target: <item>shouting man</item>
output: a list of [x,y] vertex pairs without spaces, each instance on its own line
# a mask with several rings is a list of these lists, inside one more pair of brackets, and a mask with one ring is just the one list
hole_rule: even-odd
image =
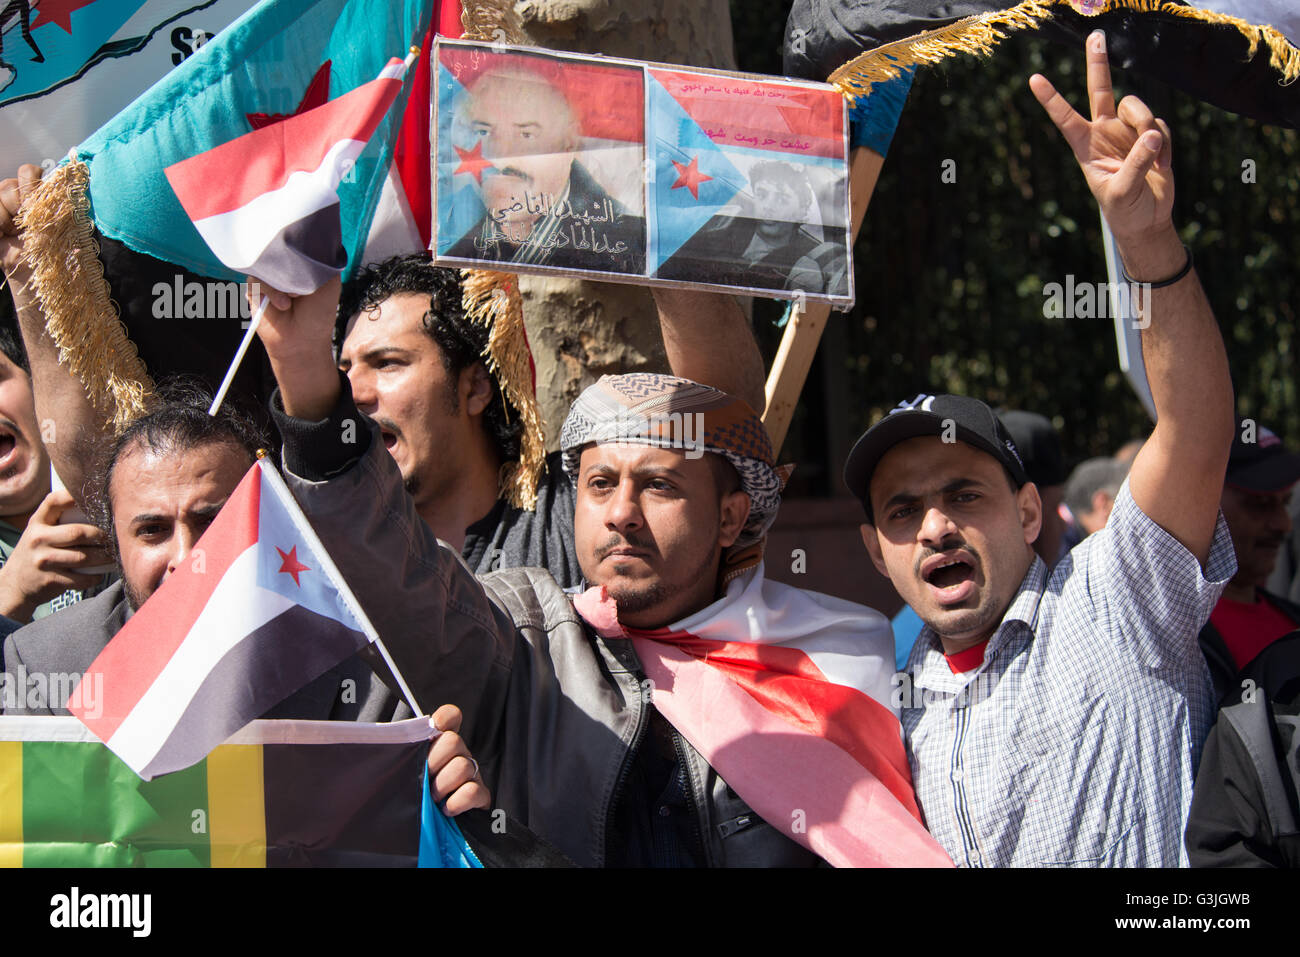
[[1233,422],[1231,383],[1219,330],[1170,218],[1173,196],[1170,130],[1133,96],[1114,104],[1103,34],[1096,32],[1086,41],[1091,122],[1083,118],[1039,75],[1030,87],[1069,143],[1116,237],[1130,281],[1150,283],[1142,345],[1160,422],[1134,463],[1106,526],[1077,546],[1050,572],[1032,548],[1042,523],[1042,501],[1003,425],[981,401],[956,396],[917,396],[878,422],[859,440],[846,463],[845,480],[867,511],[862,537],[872,560],[926,624],[909,658],[902,713],[917,793],[927,825],[959,866],[1176,866],[1187,861],[1182,839],[1199,755],[1215,711],[1209,678],[1195,639],[1236,565],[1219,505]]

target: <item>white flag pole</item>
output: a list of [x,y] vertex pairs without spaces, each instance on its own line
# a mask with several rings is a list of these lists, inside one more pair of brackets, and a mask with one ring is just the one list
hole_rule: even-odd
[[270,486],[278,495],[295,525],[322,564],[323,570],[338,590],[343,601],[360,626],[362,631],[376,647],[398,685],[401,693],[416,716],[425,717],[426,713],[422,710],[371,622],[291,493],[274,467],[266,462],[263,455],[259,454],[257,465]]
[[269,305],[269,296],[262,294],[256,311],[251,320],[237,351],[216,395],[208,411],[209,416],[215,416],[222,404],[237,371],[248,349],[260,323]]

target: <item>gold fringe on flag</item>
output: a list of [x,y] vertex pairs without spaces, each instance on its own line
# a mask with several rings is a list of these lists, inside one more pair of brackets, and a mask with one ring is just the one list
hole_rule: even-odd
[[500,43],[523,44],[527,39],[515,10],[513,0],[465,0],[462,6],[461,19],[464,39],[468,39]]
[[88,170],[84,163],[70,161],[46,176],[25,199],[17,220],[23,231],[24,260],[32,271],[34,291],[60,359],[79,380],[96,410],[105,415],[118,435],[144,412],[154,386],[117,312],[99,257],[87,198]]
[[[499,480],[500,495],[515,507],[531,510],[536,507],[538,483],[545,464],[545,443],[541,419],[532,385],[530,354],[525,335],[522,306],[517,276],[508,273],[468,269],[462,271],[464,312],[469,320],[490,328],[489,342],[484,358],[489,371],[499,383],[507,410],[513,407],[522,421],[519,462],[504,464]],[[463,0],[461,18],[464,38],[497,43],[523,44],[528,41],[512,0]]]
[[1163,13],[1236,28],[1250,43],[1247,60],[1253,57],[1261,41],[1270,49],[1270,65],[1280,73],[1285,84],[1300,78],[1300,52],[1281,32],[1270,26],[1255,26],[1237,17],[1161,0],[1096,0],[1085,10],[1074,0],[1024,0],[1009,9],[970,16],[943,27],[874,48],[859,55],[834,71],[828,79],[851,103],[856,96],[867,94],[875,83],[895,78],[906,68],[924,64],[934,65],[956,54],[988,55],[1011,32],[1037,28],[1042,21],[1054,19],[1054,8],[1068,6],[1080,15],[1093,16],[1114,11]]
[[520,461],[503,464],[499,478],[500,495],[515,507],[531,511],[536,507],[538,485],[545,462],[545,444],[541,419],[532,385],[530,354],[525,335],[522,304],[517,276],[507,273],[468,269],[462,271],[464,311],[467,319],[489,329],[489,338],[484,358],[489,372],[498,381],[507,410],[512,407],[521,418]]

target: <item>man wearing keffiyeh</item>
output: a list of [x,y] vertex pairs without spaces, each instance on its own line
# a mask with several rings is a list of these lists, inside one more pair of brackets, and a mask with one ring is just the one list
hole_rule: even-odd
[[893,646],[885,618],[862,606],[765,580],[760,556],[763,536],[775,515],[781,482],[761,420],[743,401],[688,380],[644,374],[604,378],[578,399],[561,435],[566,471],[576,484],[576,545],[588,589],[574,599],[541,569],[507,569],[477,578],[419,522],[396,467],[371,429],[352,446],[338,442],[341,421],[358,418],[345,381],[308,341],[327,340],[333,316],[306,297],[268,310],[264,340],[281,389],[273,406],[283,436],[286,479],[373,620],[418,699],[456,701],[466,714],[463,733],[499,806],[579,864],[685,866],[909,865],[950,863],[920,824],[896,715],[888,704]]

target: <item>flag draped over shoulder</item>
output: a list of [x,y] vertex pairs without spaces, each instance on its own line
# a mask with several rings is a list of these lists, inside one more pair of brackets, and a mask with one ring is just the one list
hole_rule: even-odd
[[141,777],[149,778],[192,765],[244,725],[367,644],[375,633],[286,488],[265,459],[257,460],[188,557],[128,621],[87,670],[82,682],[93,682],[98,694],[83,701],[74,689],[72,713]]
[[1026,0],[958,0],[942,3],[926,0],[795,0],[788,20],[785,47],[785,70],[788,74],[829,81],[851,95],[866,92],[872,84],[898,75],[899,67],[936,63],[960,53],[988,54],[1005,38],[1023,30],[1036,30],[1053,39],[1077,44],[1094,29],[1105,29],[1111,64],[1145,73],[1219,107],[1266,122],[1300,127],[1300,9],[1290,0]]
[[863,606],[764,579],[762,565],[729,583],[724,597],[700,612],[657,632],[625,629],[617,623],[615,602],[597,587],[574,600],[580,615],[604,637],[631,639],[653,689],[653,704],[760,817],[835,866],[951,866],[951,860],[922,826],[897,716],[889,704],[893,663],[892,637],[886,619]]
[[0,867],[155,867],[417,866],[480,866],[456,826],[436,811],[421,824],[421,808],[426,794],[427,718],[382,725],[343,722],[256,721],[190,768],[146,782],[138,777],[73,718],[0,718]]

